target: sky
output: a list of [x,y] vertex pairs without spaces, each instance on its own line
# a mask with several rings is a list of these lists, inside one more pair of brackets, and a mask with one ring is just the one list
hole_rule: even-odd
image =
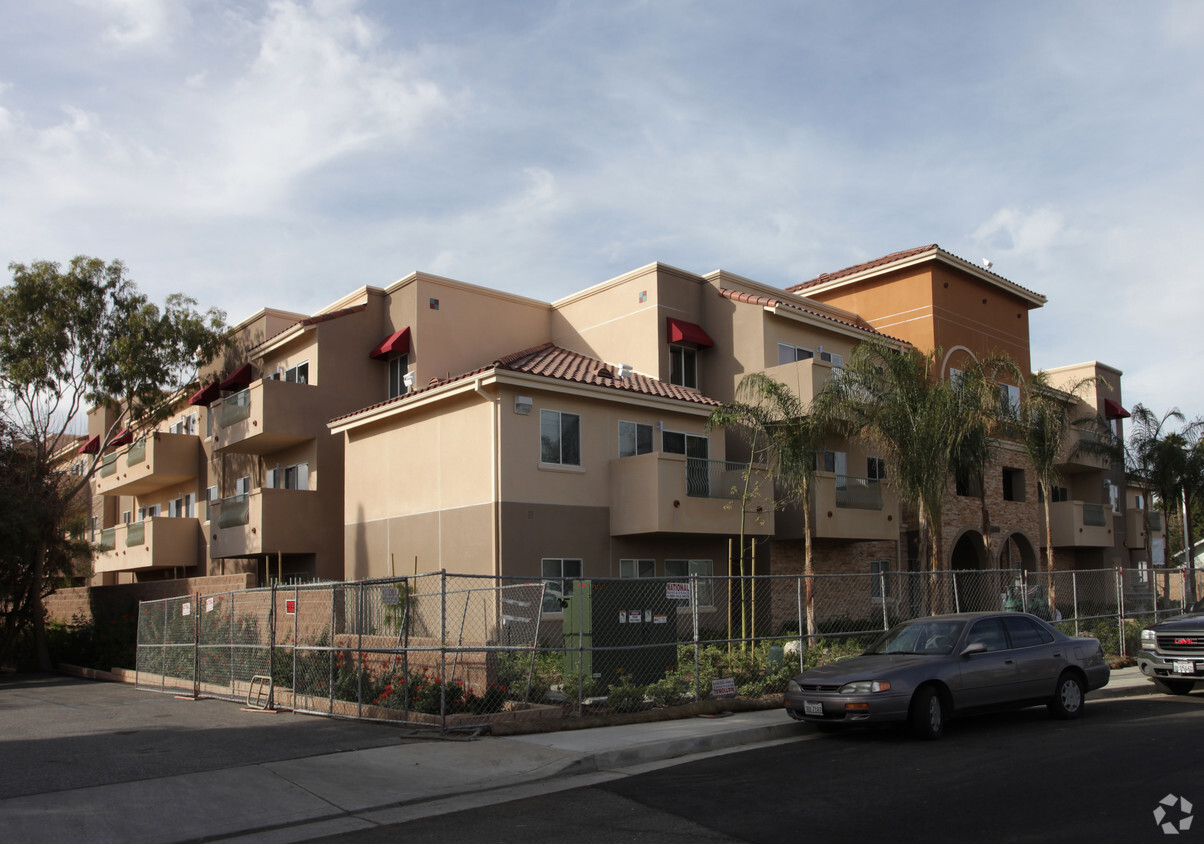
[[857,2],[745,2],[529,0],[433,1],[0,0],[0,262],[66,261],[79,254],[124,261],[141,290],[159,302],[178,290],[238,321],[266,306],[310,314],[363,284],[383,287],[417,269],[550,302],[656,260],[700,274],[721,268],[780,288],[896,251],[934,243],[1049,298],[1030,318],[1034,369],[1100,360],[1123,371],[1123,403],[1204,415],[1204,302],[1195,261],[1204,214],[1204,4],[1193,2]]

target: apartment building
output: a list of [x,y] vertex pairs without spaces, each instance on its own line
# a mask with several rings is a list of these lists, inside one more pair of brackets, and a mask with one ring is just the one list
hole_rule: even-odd
[[[746,571],[794,574],[803,569],[802,512],[775,507],[775,492],[756,467],[748,474],[749,446],[732,432],[708,430],[705,420],[749,372],[765,372],[810,401],[862,340],[943,349],[944,378],[971,358],[1003,351],[1027,371],[1029,360],[1028,316],[1045,298],[931,245],[884,257],[783,290],[723,271],[700,275],[653,263],[550,304],[425,273],[412,273],[386,288],[359,287],[313,316],[265,310],[236,326],[232,347],[161,425],[123,435],[94,484],[94,521],[102,548],[94,563],[98,583],[253,572],[259,577],[357,579],[440,570],[546,578],[555,585],[576,577],[629,577],[727,573],[742,533],[750,549]],[[881,454],[833,434],[818,459],[810,511],[816,571],[866,573],[914,568],[916,532],[883,475]],[[1043,548],[1037,483],[1017,446],[1004,445],[986,493],[993,528],[984,544],[978,496],[951,487],[941,555],[954,568],[1036,568]],[[1066,503],[1110,505],[1113,548],[1124,548],[1117,531],[1128,531],[1127,496],[1105,492],[1104,479],[1125,488],[1113,471],[1067,458]],[[1059,567],[1105,564],[1121,555],[1077,528],[1096,508],[1071,506],[1070,527],[1053,527]],[[1091,363],[1102,387],[1083,401],[1120,418],[1119,372]],[[111,420],[97,410],[90,431],[97,441]]]

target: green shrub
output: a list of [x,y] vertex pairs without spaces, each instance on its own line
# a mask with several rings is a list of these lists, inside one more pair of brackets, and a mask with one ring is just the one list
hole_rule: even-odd
[[610,686],[607,701],[608,705],[613,709],[619,712],[631,712],[644,708],[646,687],[633,684],[629,678],[624,678],[621,684]]

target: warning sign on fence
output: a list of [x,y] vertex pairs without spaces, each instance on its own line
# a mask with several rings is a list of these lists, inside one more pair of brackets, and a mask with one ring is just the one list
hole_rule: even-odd
[[723,678],[712,680],[712,697],[734,696],[736,693],[734,678]]
[[683,583],[675,582],[668,582],[666,585],[666,598],[672,600],[689,600],[690,594],[690,584],[687,582]]

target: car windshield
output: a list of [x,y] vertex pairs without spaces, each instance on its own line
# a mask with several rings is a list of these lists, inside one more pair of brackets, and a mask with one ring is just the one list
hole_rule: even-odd
[[898,625],[887,632],[866,650],[866,654],[915,654],[946,655],[952,652],[965,625],[965,621],[923,619]]

